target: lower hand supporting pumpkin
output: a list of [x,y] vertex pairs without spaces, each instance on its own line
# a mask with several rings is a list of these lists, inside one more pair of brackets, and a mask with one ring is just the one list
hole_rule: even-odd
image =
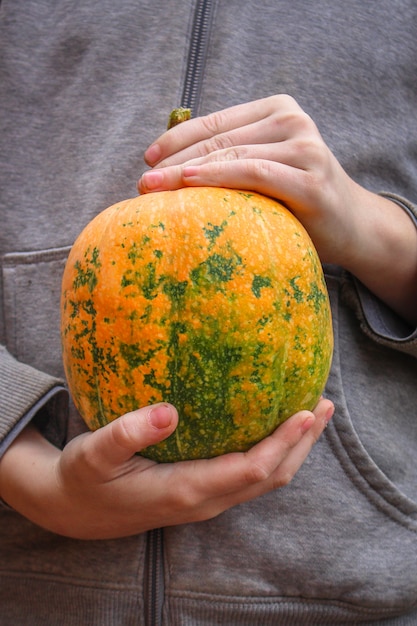
[[127,536],[153,528],[210,519],[231,507],[288,484],[302,464],[333,414],[333,403],[322,398],[313,412],[301,411],[282,424],[274,433],[245,453],[233,453],[211,459],[167,464],[158,464],[136,455],[136,451],[164,439],[174,431],[177,424],[177,413],[172,406],[163,404],[143,408],[125,415],[97,431],[83,434],[72,440],[62,452],[50,444],[31,426],[27,427],[7,451],[0,462],[0,495],[7,503],[32,521],[49,530],[66,536],[83,539],[97,539]]
[[408,215],[393,202],[363,188],[350,178],[323,140],[314,122],[289,95],[279,95],[239,105],[203,117],[192,119],[167,131],[152,144],[145,153],[146,162],[155,169],[144,173],[137,185],[141,193],[191,186],[214,186],[253,190],[278,199],[290,209],[308,231],[323,262],[338,264],[359,278],[369,289],[412,323],[417,320],[417,232]]

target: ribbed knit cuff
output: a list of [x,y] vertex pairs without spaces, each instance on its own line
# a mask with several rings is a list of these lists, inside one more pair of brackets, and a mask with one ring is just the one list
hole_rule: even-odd
[[[62,381],[16,360],[1,345],[0,350],[0,457],[7,448],[27,424],[41,411],[50,413],[53,406],[53,413],[62,413],[67,411],[68,397]],[[53,435],[52,440],[61,438]],[[59,445],[59,441],[54,441],[55,445]]]

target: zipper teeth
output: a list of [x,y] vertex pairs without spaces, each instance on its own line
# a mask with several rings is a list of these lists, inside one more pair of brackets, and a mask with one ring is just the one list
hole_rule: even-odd
[[145,578],[145,594],[147,598],[146,613],[145,622],[147,626],[159,626],[161,622],[162,603],[164,594],[163,583],[162,556],[162,544],[163,540],[162,529],[158,528],[149,531],[147,539],[147,552],[145,562],[146,571]]
[[198,114],[199,98],[201,90],[202,76],[206,58],[206,54],[212,14],[213,4],[213,0],[199,0],[197,3],[195,13],[187,65],[187,69],[182,97],[182,106],[192,109],[193,116]]

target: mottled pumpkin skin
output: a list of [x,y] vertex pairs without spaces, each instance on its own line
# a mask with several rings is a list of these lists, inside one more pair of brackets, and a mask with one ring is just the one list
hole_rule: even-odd
[[91,429],[96,429],[127,412],[162,400],[176,405],[180,418],[176,432],[167,440],[140,453],[159,462],[214,456],[230,451],[245,450],[274,430],[276,426],[301,408],[313,409],[322,392],[329,372],[333,343],[331,316],[321,265],[310,239],[301,224],[278,202],[257,194],[219,188],[186,188],[176,191],[148,194],[118,203],[98,215],[79,236],[70,253],[63,278],[62,301],[62,338],[64,363],[69,387],[79,412]]

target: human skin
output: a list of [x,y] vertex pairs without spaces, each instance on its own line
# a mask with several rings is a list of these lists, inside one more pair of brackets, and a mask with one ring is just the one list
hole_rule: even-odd
[[36,524],[56,533],[80,539],[98,539],[128,536],[154,528],[209,519],[231,507],[288,484],[301,466],[333,414],[334,407],[330,400],[321,399],[313,412],[301,411],[282,424],[274,433],[244,453],[233,453],[210,459],[160,464],[139,456],[135,452],[164,439],[174,431],[179,419],[175,408],[166,404],[145,407],[121,417],[97,431],[85,433],[75,438],[61,451],[52,445],[32,426],[27,427],[5,453],[0,462],[0,494],[4,501]]
[[153,168],[142,175],[138,183],[139,193],[144,193],[190,186],[210,185],[253,190],[278,199],[288,207],[307,229],[323,262],[337,264],[352,273],[377,296],[411,324],[417,323],[417,230],[406,212],[394,202],[362,187],[349,177],[322,138],[316,125],[291,96],[278,95],[243,104],[184,122],[161,135],[145,152],[145,161]]

